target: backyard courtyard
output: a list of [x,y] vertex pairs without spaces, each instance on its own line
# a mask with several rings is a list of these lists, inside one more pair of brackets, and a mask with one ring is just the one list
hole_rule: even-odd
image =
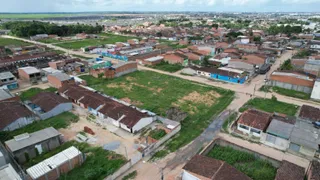
[[86,80],[89,86],[108,95],[116,97],[139,107],[156,113],[162,116],[166,116],[168,110],[172,107],[176,108],[183,112],[187,113],[186,118],[181,122],[182,126],[180,133],[176,135],[173,139],[166,144],[166,149],[168,152],[172,152],[189,143],[203,132],[203,131],[212,121],[213,117],[217,115],[227,107],[233,99],[234,95],[234,92],[200,84],[170,76],[148,71],[138,71],[122,77],[111,80],[102,79],[98,79],[91,76],[81,76],[82,79]]

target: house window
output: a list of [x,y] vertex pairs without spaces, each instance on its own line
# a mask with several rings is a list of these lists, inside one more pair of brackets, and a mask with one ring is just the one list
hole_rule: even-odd
[[266,141],[271,143],[274,144],[275,144],[276,138],[277,137],[267,134],[266,139]]
[[251,128],[251,130],[250,131],[254,133],[259,134],[261,133],[261,131],[256,129]]
[[245,126],[241,124],[240,123],[239,127],[246,130],[249,130],[249,127]]
[[294,143],[290,143],[289,149],[295,151],[295,152],[299,152],[300,151],[300,147],[302,146],[299,145]]

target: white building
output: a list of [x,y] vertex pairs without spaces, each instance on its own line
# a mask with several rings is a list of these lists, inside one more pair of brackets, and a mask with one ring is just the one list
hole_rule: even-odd
[[311,95],[311,99],[313,99],[319,101],[320,99],[320,79],[317,79],[315,82]]

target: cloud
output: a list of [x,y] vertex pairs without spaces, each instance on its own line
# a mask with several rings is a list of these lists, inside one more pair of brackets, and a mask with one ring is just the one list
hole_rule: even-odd
[[307,4],[316,3],[320,3],[320,0],[280,0],[284,3],[291,4]]

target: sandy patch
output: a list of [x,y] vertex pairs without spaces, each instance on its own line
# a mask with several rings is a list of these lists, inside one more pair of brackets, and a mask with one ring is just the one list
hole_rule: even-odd
[[135,81],[137,79],[133,77],[128,76],[130,77],[126,77],[126,80],[131,81]]
[[127,97],[123,98],[121,100],[130,104],[137,106],[141,106],[144,104],[142,102],[138,101],[133,101],[129,98]]
[[118,83],[110,83],[112,84],[108,84],[107,87],[110,88],[121,88],[125,90],[126,91],[130,92],[132,89],[132,85],[124,83],[116,84]]
[[205,104],[206,106],[210,106],[214,104],[217,98],[221,97],[221,95],[214,91],[210,91],[203,94],[198,93],[198,92],[195,91],[185,96],[178,101],[179,103],[177,104],[182,104],[188,101],[191,102],[193,102],[199,104]]

